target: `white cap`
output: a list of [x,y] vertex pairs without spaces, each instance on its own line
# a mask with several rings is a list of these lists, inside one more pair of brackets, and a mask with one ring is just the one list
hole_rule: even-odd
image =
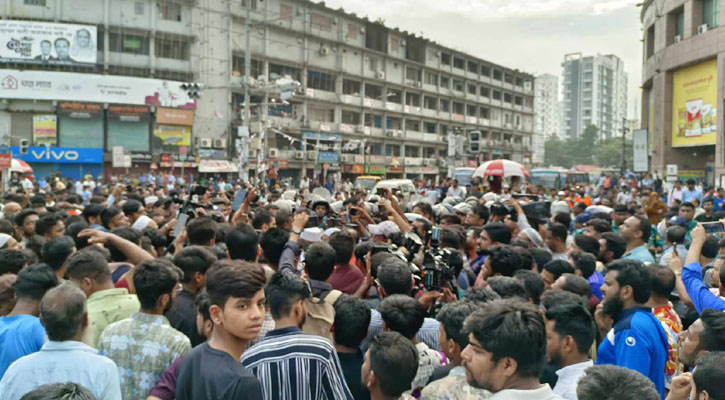
[[372,224],[367,226],[368,231],[373,235],[389,237],[391,235],[395,233],[400,233],[400,230],[397,224],[392,221],[384,221],[378,224]]
[[144,202],[146,206],[155,204],[158,201],[158,197],[156,196],[149,196],[144,199]]
[[340,232],[340,229],[338,228],[329,228],[323,232],[324,236],[330,237],[331,236],[335,233]]
[[319,242],[321,239],[323,232],[324,231],[320,228],[315,227],[313,228],[308,228],[303,231],[300,236],[300,240],[305,240],[309,242]]
[[0,249],[2,249],[7,243],[11,237],[10,235],[4,233],[0,233]]
[[141,231],[148,226],[148,225],[152,220],[148,216],[144,215],[143,215],[136,220],[132,226],[132,228],[136,230]]

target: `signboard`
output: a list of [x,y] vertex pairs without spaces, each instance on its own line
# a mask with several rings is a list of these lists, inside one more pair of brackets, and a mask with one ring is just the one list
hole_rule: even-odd
[[198,168],[199,172],[206,173],[229,173],[238,171],[237,167],[229,161],[225,160],[207,160],[201,159]]
[[162,107],[156,109],[156,123],[162,124],[192,126],[194,121],[194,112],[190,110],[177,109],[167,108],[160,108]]
[[364,165],[360,164],[354,164],[352,165],[348,164],[343,166],[343,173],[361,174],[365,173],[364,170]]
[[316,140],[318,139],[324,141],[342,141],[342,134],[315,133],[313,132],[303,132],[302,137],[304,138],[302,139]]
[[57,119],[56,115],[33,115],[33,125],[32,129],[33,133],[33,145],[43,145],[48,144],[52,146],[57,145]]
[[678,174],[678,165],[676,164],[667,164],[666,167],[666,172],[667,176],[677,176]]
[[703,169],[692,169],[690,170],[678,170],[677,176],[680,178],[686,179],[690,178],[697,179],[701,179],[705,178],[705,170]]
[[226,150],[214,149],[198,149],[197,151],[200,158],[213,159],[223,159],[227,158],[227,154]]
[[384,165],[367,165],[365,168],[365,172],[366,174],[377,175],[384,175],[386,170],[386,166]]
[[649,169],[648,163],[649,159],[649,153],[648,146],[649,138],[647,130],[633,130],[633,168],[634,172],[647,172]]
[[148,105],[164,107],[191,109],[196,109],[196,100],[189,98],[187,92],[181,88],[182,82],[122,76],[57,72],[27,70],[23,71],[7,69],[0,69],[0,98],[19,99],[58,100],[136,105]]
[[191,127],[187,126],[167,125],[157,125],[153,132],[155,148],[164,147],[171,147],[190,146],[191,138]]
[[149,110],[147,107],[112,105],[108,105],[108,116],[109,120],[114,120],[122,122],[143,122],[149,120]]
[[8,154],[4,153],[6,154],[0,154],[0,169],[9,168],[11,167],[12,161],[12,154]]
[[389,166],[391,167],[387,167],[387,172],[390,173],[403,173],[404,171],[404,167],[397,167]]
[[102,111],[101,104],[82,103],[68,102],[64,102],[59,104],[59,113],[63,114],[72,118],[76,118],[87,119],[94,118],[100,115]]
[[48,163],[71,164],[103,164],[103,148],[83,148],[61,147],[51,147],[39,146],[29,147],[28,153],[24,155],[19,155],[19,148],[13,145],[12,151],[16,159],[22,160],[29,163]]
[[97,27],[92,25],[84,25],[12,20],[0,20],[0,58],[10,62],[55,65],[91,65],[97,63]]
[[676,71],[673,76],[672,147],[682,147],[708,145],[715,145],[717,128],[717,60],[712,60]]
[[124,147],[122,146],[113,146],[112,153],[112,166],[115,168],[120,168],[124,166],[124,160],[125,154]]
[[323,163],[339,163],[339,153],[333,152],[326,152],[318,151],[318,162]]

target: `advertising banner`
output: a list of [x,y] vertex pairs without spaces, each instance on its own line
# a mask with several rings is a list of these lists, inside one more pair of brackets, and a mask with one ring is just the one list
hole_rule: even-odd
[[156,121],[160,124],[179,125],[192,126],[194,119],[194,112],[189,110],[184,110],[168,108],[158,108],[156,112]]
[[110,105],[108,108],[108,119],[123,122],[147,122],[149,119],[149,110],[147,107],[131,106],[118,106]]
[[187,126],[169,125],[157,125],[153,132],[154,150],[162,150],[168,152],[178,152],[181,146],[191,146],[191,128]]
[[52,146],[57,145],[57,119],[56,115],[33,115],[33,144],[38,146],[48,144]]
[[647,172],[648,170],[649,151],[648,147],[649,137],[647,130],[633,130],[633,168],[634,172]]
[[19,147],[13,145],[12,151],[15,158],[30,163],[47,163],[70,164],[103,164],[103,148],[84,148],[62,147],[52,147],[48,148],[44,146],[29,147],[28,153],[20,156]]
[[672,147],[682,147],[708,145],[715,145],[717,128],[717,60],[712,60],[682,69],[673,73],[673,112]]
[[97,26],[30,21],[8,20],[0,20],[0,59],[8,60],[12,62],[25,63],[59,65],[91,65],[97,63]]
[[59,113],[73,118],[88,119],[92,118],[99,117],[102,112],[101,104],[79,103],[68,102],[64,102],[59,105]]
[[196,109],[196,100],[189,98],[185,90],[181,88],[182,82],[122,76],[58,72],[38,71],[28,70],[24,71],[5,69],[0,69],[0,98],[20,99],[56,100],[137,105],[146,105],[175,108]]

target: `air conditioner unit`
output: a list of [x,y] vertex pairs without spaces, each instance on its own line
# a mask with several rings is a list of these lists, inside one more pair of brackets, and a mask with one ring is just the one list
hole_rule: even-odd
[[294,156],[296,160],[300,160],[304,159],[304,151],[295,151],[295,156]]
[[444,159],[439,159],[438,161],[438,165],[441,167],[445,167],[446,165],[446,160]]
[[213,147],[216,148],[225,148],[226,146],[226,141],[223,139],[214,139],[213,142]]
[[399,131],[395,133],[395,137],[399,138],[403,138],[403,132],[401,131]]
[[325,56],[329,55],[330,49],[326,47],[321,47],[319,51],[319,53],[321,56]]
[[682,41],[682,36],[680,35],[675,35],[674,40],[675,43],[680,43],[678,42]]
[[385,79],[385,72],[383,71],[377,71],[375,76],[377,80],[378,79]]
[[277,148],[269,148],[268,153],[268,157],[271,158],[278,158],[279,152]]
[[210,138],[200,138],[199,142],[199,146],[202,148],[208,148],[212,147],[212,139]]
[[307,159],[312,161],[316,160],[317,156],[316,152],[314,151],[308,151],[307,154]]
[[340,156],[340,159],[342,163],[350,163],[351,161],[351,156],[346,154],[344,154]]
[[430,160],[428,159],[423,159],[422,161],[422,165],[425,166],[430,166]]
[[395,133],[396,132],[390,131],[386,131],[386,133],[385,133],[387,137],[393,137]]
[[365,131],[364,126],[362,125],[357,125],[355,128],[355,132],[360,133],[364,133]]
[[415,87],[421,88],[422,86],[422,82],[420,81],[416,81],[414,84]]
[[698,27],[698,34],[702,34],[708,31],[708,26],[707,24],[703,24],[699,26]]

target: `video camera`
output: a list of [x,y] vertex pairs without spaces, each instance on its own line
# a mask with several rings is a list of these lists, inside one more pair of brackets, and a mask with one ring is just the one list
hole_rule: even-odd
[[440,291],[443,287],[455,288],[452,282],[455,282],[463,267],[463,261],[458,251],[451,248],[446,248],[440,249],[439,228],[435,226],[430,234],[431,240],[431,248],[424,253],[422,273],[422,280],[425,290],[429,291],[432,290]]

